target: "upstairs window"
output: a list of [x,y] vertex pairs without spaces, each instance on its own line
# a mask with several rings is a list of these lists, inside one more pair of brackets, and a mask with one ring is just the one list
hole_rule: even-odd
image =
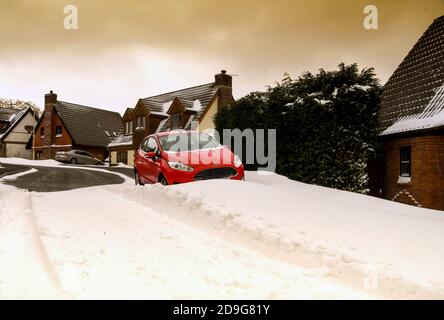
[[411,175],[411,147],[401,147],[400,150],[400,176],[403,177],[410,177]]
[[176,129],[181,127],[181,114],[179,113],[175,113],[171,115],[171,129]]
[[125,123],[125,133],[127,134],[131,134],[132,132],[132,123],[133,122],[129,121]]
[[140,129],[145,129],[146,127],[146,117],[144,116],[138,116],[136,119],[136,127]]
[[62,126],[56,126],[56,130],[55,133],[56,137],[61,137],[62,135]]
[[44,127],[41,127],[40,130],[40,137],[44,137]]

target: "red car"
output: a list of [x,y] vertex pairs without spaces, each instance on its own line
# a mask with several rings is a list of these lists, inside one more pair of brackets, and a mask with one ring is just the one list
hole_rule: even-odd
[[159,183],[166,185],[211,179],[227,179],[244,180],[244,168],[240,159],[227,148],[221,145],[212,137],[202,132],[186,131],[171,131],[153,134],[146,137],[135,152],[134,161],[135,183],[141,185],[148,183]]

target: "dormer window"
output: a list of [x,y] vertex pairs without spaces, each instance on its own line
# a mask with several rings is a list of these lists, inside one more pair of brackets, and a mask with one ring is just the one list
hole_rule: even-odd
[[171,129],[176,129],[181,127],[181,123],[182,115],[181,113],[175,113],[171,115]]
[[136,127],[143,130],[144,129],[146,128],[146,117],[144,116],[138,116],[136,119]]
[[131,121],[127,121],[125,124],[125,133],[127,134],[131,134],[132,132],[132,123]]

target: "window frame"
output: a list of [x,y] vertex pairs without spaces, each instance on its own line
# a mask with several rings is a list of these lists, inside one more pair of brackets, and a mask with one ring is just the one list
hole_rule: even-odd
[[[62,126],[59,125],[55,127],[55,137],[62,137],[63,135],[63,130]],[[60,127],[60,133],[57,133],[57,131]]]
[[411,167],[412,159],[412,155],[411,146],[401,146],[399,150],[400,169],[399,174],[402,177],[411,177],[412,172]]
[[[171,114],[171,129],[177,129],[181,128],[182,117],[182,113],[178,112]],[[177,124],[175,127],[175,120],[177,120]],[[176,116],[177,118],[177,119],[175,118]]]

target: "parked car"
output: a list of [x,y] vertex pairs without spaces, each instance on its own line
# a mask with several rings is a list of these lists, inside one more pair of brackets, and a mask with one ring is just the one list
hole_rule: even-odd
[[149,135],[143,140],[134,155],[134,161],[135,183],[141,185],[148,183],[159,183],[166,185],[211,179],[227,179],[244,180],[244,168],[240,159],[227,148],[221,145],[213,138],[205,133],[190,131],[171,131]]
[[77,164],[101,165],[104,163],[102,161],[91,154],[85,151],[79,150],[71,150],[69,151],[60,151],[56,152],[55,156],[55,160],[58,161],[66,163]]

